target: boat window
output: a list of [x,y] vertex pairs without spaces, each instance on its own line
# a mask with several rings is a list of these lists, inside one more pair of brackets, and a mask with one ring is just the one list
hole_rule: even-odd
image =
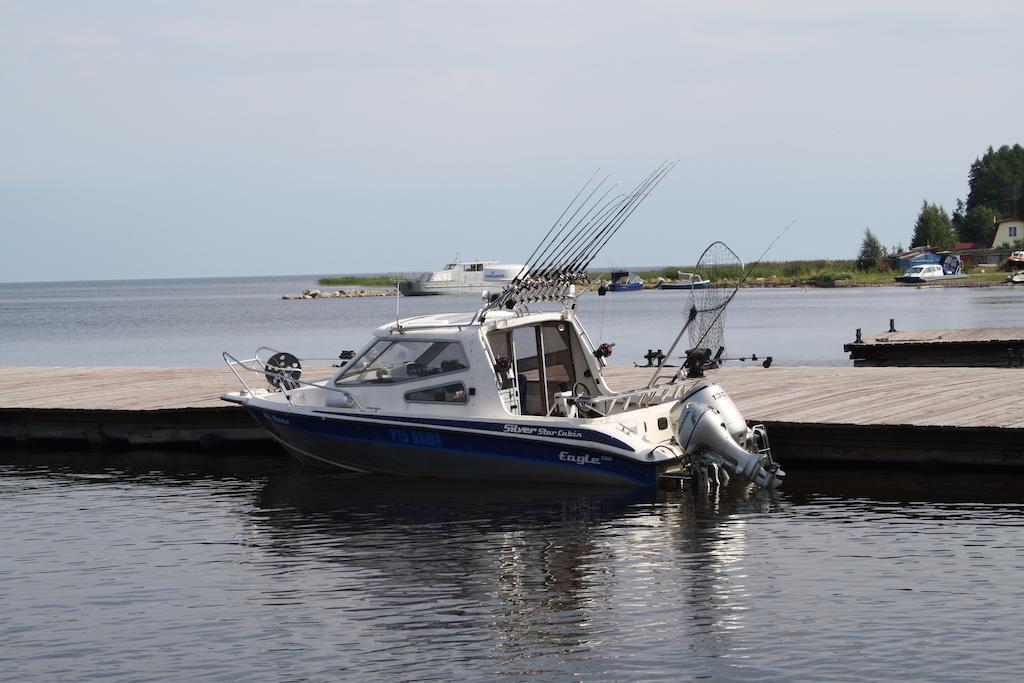
[[514,328],[512,335],[512,340],[515,359],[515,380],[519,389],[522,414],[537,415],[545,415],[547,411],[545,403],[545,394],[538,354],[537,338],[538,328],[534,326]]
[[431,376],[461,371],[468,368],[468,362],[460,344],[456,342],[422,341],[385,339],[377,342],[341,376],[335,381],[336,385],[369,384],[388,384],[415,380]]
[[467,403],[468,399],[464,384],[460,382],[450,384],[407,392],[405,395],[405,400],[413,402],[450,403]]
[[557,324],[546,324],[541,327],[543,339],[544,363],[546,370],[546,381],[550,390],[557,391],[569,391],[575,382],[575,374],[570,344],[568,326],[562,322]]

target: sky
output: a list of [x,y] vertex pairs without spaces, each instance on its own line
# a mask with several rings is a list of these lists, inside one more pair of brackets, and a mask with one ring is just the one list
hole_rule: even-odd
[[595,169],[631,187],[665,159],[680,163],[607,246],[596,265],[691,265],[708,243],[720,238],[750,262],[793,220],[768,259],[854,258],[868,227],[887,245],[908,244],[923,200],[952,208],[967,192],[968,166],[990,146],[1024,143],[1020,46],[1024,3],[1010,1],[872,0],[483,2],[136,0],[79,2],[0,0],[0,232],[5,248],[0,281],[24,281],[427,271],[455,257],[522,262]]

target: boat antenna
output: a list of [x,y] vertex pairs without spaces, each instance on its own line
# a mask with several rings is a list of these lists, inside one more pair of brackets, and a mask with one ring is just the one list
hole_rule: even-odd
[[401,297],[400,288],[400,280],[396,274],[395,284],[396,310],[396,327],[401,333],[400,316],[400,301]]

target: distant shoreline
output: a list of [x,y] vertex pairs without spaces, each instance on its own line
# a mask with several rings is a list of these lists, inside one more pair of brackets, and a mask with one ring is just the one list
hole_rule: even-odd
[[[982,273],[974,273],[965,278],[953,280],[942,280],[932,283],[900,283],[895,280],[896,272],[868,273],[820,273],[813,276],[793,277],[764,277],[752,278],[744,283],[744,288],[850,288],[894,286],[907,287],[925,286],[974,287],[989,287],[1011,284],[1006,281],[1006,272],[994,271]],[[324,286],[394,288],[395,283],[403,279],[391,276],[343,276],[330,278],[319,278],[318,285]],[[657,289],[659,282],[671,280],[655,273],[652,278],[650,272],[638,271],[637,274],[645,281],[645,289]],[[712,287],[734,287],[739,280],[735,278],[724,278],[712,281]],[[609,281],[609,273],[596,273],[590,278],[596,289],[599,282]]]

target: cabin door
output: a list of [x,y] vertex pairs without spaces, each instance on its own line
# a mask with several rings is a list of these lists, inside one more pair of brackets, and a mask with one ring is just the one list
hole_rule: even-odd
[[494,359],[506,358],[511,360],[511,369],[504,375],[499,374],[500,386],[503,401],[513,414],[549,416],[555,403],[555,393],[570,391],[577,382],[569,324],[559,321],[551,321],[538,325],[514,328],[510,331],[504,330],[487,335]]
[[550,415],[555,402],[555,393],[571,390],[576,381],[568,325],[559,321],[551,321],[539,325],[513,329],[513,340],[515,367],[515,380],[518,386],[522,415]]

